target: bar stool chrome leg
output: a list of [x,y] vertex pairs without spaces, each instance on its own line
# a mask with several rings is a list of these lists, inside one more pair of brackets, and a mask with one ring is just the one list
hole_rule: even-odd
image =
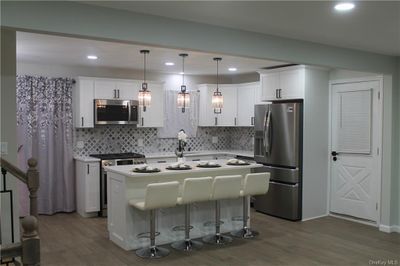
[[239,230],[231,232],[231,235],[238,238],[250,239],[255,237],[260,234],[256,231],[251,230],[248,226],[248,218],[249,220],[248,212],[248,208],[249,204],[250,196],[244,196],[243,199],[243,228]]
[[136,255],[142,258],[151,259],[155,259],[164,257],[168,255],[169,255],[170,251],[168,249],[156,246],[155,241],[156,232],[155,227],[155,214],[156,210],[150,210],[150,247],[143,248],[136,250]]
[[190,235],[190,204],[186,204],[185,209],[185,240],[178,241],[171,244],[171,247],[177,250],[182,251],[188,251],[197,250],[203,247],[202,243],[198,241],[191,240]]
[[207,236],[203,238],[203,242],[210,244],[219,245],[223,245],[232,242],[232,238],[221,234],[220,231],[220,201],[218,200],[216,200],[215,207],[215,211],[216,211],[215,215],[216,221],[216,231],[215,235],[213,235]]

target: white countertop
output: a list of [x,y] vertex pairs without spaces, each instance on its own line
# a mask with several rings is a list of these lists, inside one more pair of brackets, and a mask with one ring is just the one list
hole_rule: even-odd
[[78,161],[87,162],[99,162],[102,161],[98,158],[96,158],[88,156],[74,156],[74,159]]
[[106,171],[115,173],[130,177],[141,177],[158,176],[180,174],[191,174],[213,172],[218,171],[238,169],[249,169],[253,168],[262,167],[262,165],[253,163],[254,164],[239,166],[235,166],[227,165],[227,160],[211,160],[222,166],[218,168],[203,168],[197,167],[198,162],[189,161],[185,163],[193,168],[190,170],[169,170],[165,168],[172,164],[170,163],[163,163],[147,164],[150,166],[159,168],[162,172],[152,173],[137,173],[132,171],[135,167],[139,167],[143,165],[129,165],[113,166],[109,166],[105,167]]
[[[194,151],[184,152],[184,156],[187,157],[199,156],[208,155],[222,155],[226,154],[235,156],[237,156],[235,155],[248,157],[253,158],[254,156],[254,152],[252,151],[234,150],[206,150],[202,151]],[[149,159],[157,158],[161,158],[176,157],[176,156],[174,152],[158,152],[156,153],[147,153],[146,152],[145,157]],[[75,156],[74,159],[79,161],[86,162],[98,162],[101,160],[100,159],[88,156]]]

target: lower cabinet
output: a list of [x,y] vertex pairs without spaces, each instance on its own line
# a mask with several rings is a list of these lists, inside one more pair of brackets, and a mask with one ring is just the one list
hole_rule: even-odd
[[85,162],[76,160],[75,163],[76,189],[76,193],[77,211],[81,216],[86,217],[95,216],[100,209],[100,162]]

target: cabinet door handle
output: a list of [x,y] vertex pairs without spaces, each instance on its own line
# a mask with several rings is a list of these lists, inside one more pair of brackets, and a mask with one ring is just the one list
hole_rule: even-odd
[[117,97],[120,98],[120,90],[118,88],[117,92],[117,94],[118,92]]
[[254,117],[251,117],[251,125],[254,125]]
[[218,122],[217,121],[217,117],[215,117],[215,126],[217,126]]
[[281,93],[282,89],[280,89],[278,90],[279,98],[281,98]]
[[144,118],[143,117],[141,118],[142,126],[144,126]]
[[236,127],[237,123],[237,118],[235,116],[234,120],[234,124]]
[[81,124],[83,128],[84,125],[84,117],[81,117]]
[[89,171],[90,167],[89,169],[89,164],[87,164],[87,174],[90,174],[90,169]]
[[275,97],[278,98],[279,98],[278,91],[278,89],[276,89]]

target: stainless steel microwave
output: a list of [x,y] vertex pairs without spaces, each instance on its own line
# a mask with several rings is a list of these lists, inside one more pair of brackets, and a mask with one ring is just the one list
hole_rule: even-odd
[[134,100],[118,100],[98,99],[94,99],[94,121],[95,125],[120,124],[138,124],[138,101]]

